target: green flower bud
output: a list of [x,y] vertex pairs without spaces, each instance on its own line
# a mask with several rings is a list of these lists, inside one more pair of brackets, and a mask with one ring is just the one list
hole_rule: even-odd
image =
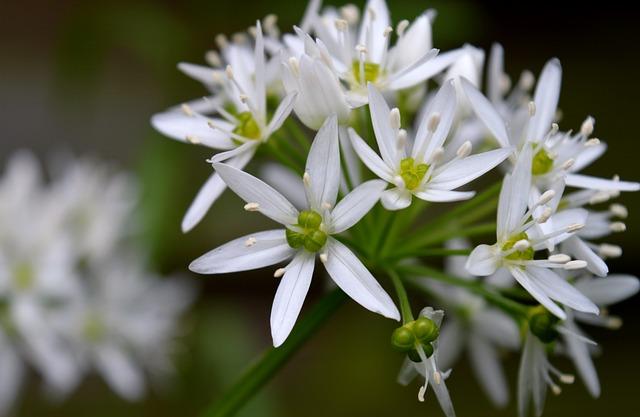
[[320,214],[314,211],[308,210],[300,212],[298,219],[298,225],[303,228],[308,229],[318,229],[322,222],[322,218]]
[[544,343],[550,343],[556,340],[559,334],[555,327],[559,320],[554,316],[545,310],[545,311],[536,313],[531,316],[529,320],[529,327],[532,333]]
[[396,328],[392,334],[391,339],[391,343],[394,348],[400,351],[405,352],[410,350],[414,348],[415,342],[415,338],[413,333],[410,329],[405,326],[401,326],[403,327]]
[[431,342],[436,340],[439,335],[439,329],[437,325],[430,319],[426,317],[421,317],[413,322],[413,332],[416,338],[422,342]]
[[308,233],[304,236],[304,247],[307,251],[312,252],[318,252],[325,244],[328,238],[327,234],[319,230],[315,230]]

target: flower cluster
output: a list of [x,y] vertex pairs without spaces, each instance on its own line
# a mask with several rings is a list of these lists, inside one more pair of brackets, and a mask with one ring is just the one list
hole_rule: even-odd
[[[179,105],[153,117],[155,129],[175,139],[220,150],[208,160],[214,170],[184,217],[183,231],[192,230],[227,186],[245,202],[245,211],[258,212],[279,224],[281,228],[253,233],[224,244],[192,262],[190,270],[206,275],[250,270],[288,262],[272,274],[280,280],[271,311],[273,346],[281,346],[294,328],[311,284],[317,258],[338,288],[368,310],[403,323],[392,334],[392,345],[407,357],[399,381],[407,384],[416,374],[423,377],[420,401],[430,384],[446,415],[455,415],[445,380],[450,376],[449,368],[465,347],[486,393],[498,407],[508,403],[507,383],[500,367],[498,351],[523,349],[518,395],[521,416],[528,413],[531,398],[537,414],[541,413],[547,387],[558,393],[558,383],[574,380],[550,365],[550,352],[569,354],[592,395],[600,392],[590,353],[591,342],[577,326],[577,322],[617,327],[621,320],[607,315],[601,308],[631,296],[639,289],[636,277],[609,275],[606,259],[622,255],[619,246],[595,241],[625,229],[626,208],[618,203],[601,212],[596,208],[625,191],[639,191],[640,183],[588,176],[579,172],[605,153],[606,144],[593,136],[594,118],[588,117],[577,133],[560,130],[558,106],[562,73],[558,59],[549,60],[537,79],[527,70],[513,86],[504,70],[504,52],[498,44],[490,51],[483,94],[484,51],[469,45],[445,53],[433,48],[431,28],[437,14],[429,9],[412,22],[402,20],[393,25],[385,0],[369,0],[362,11],[352,5],[322,8],[319,1],[311,1],[300,24],[283,35],[272,14],[231,40],[218,36],[219,51],[205,54],[209,66],[179,64],[181,71],[205,84],[211,95]],[[416,320],[404,286],[411,286],[440,308],[425,307]],[[479,194],[468,188],[468,184],[492,171],[500,180]],[[255,155],[264,165],[260,179],[244,170]],[[445,257],[444,272],[432,267],[426,262],[436,254]],[[395,288],[399,309],[380,282],[386,277]],[[457,203],[443,214],[436,203]],[[444,323],[445,310],[452,318]]]
[[31,368],[42,377],[47,393],[57,398],[68,396],[88,372],[95,370],[117,394],[128,400],[139,399],[145,392],[145,372],[164,373],[170,369],[168,360],[172,341],[178,329],[178,317],[190,304],[194,294],[192,287],[181,281],[162,279],[145,270],[142,253],[131,239],[131,218],[137,202],[137,194],[131,177],[88,159],[63,158],[51,171],[52,180],[47,182],[38,162],[31,153],[18,152],[9,159],[0,183],[0,414],[8,412]]

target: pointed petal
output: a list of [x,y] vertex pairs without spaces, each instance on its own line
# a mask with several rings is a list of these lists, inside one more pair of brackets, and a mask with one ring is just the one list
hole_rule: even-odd
[[95,352],[96,366],[111,388],[121,396],[129,400],[135,400],[141,398],[144,393],[144,379],[142,371],[135,363],[125,352],[111,344],[98,347]]
[[536,89],[534,97],[535,109],[535,115],[531,118],[528,129],[527,140],[538,142],[542,140],[550,129],[551,125],[555,118],[560,92],[562,73],[562,69],[559,60],[555,58],[547,62],[541,73]]
[[286,271],[278,287],[273,303],[270,320],[273,343],[275,347],[280,346],[286,339],[293,328],[301,309],[309,288],[314,270],[315,260],[315,255],[302,250],[294,258],[290,264],[286,267]]
[[340,174],[341,176],[337,120],[335,116],[329,117],[317,134],[310,149],[305,170],[310,178],[309,188],[313,201],[308,202],[317,209],[323,204],[327,203],[332,206],[335,204],[340,182]]
[[500,145],[502,147],[506,148],[510,146],[509,136],[505,122],[489,100],[472,84],[466,78],[461,78],[461,84],[466,95],[470,103],[472,108],[478,117]]
[[336,206],[331,213],[331,226],[332,234],[339,233],[348,229],[354,225],[367,214],[378,201],[382,193],[388,184],[381,180],[370,180],[357,187],[344,197]]
[[[451,128],[456,111],[456,92],[453,81],[447,81],[442,86],[430,103],[424,112],[425,116],[418,127],[412,152],[412,157],[417,161],[429,162],[434,152],[442,146]],[[435,130],[429,140],[429,127],[431,116],[437,112],[439,115],[439,122]]]
[[607,265],[601,257],[597,254],[581,239],[577,236],[572,236],[563,243],[562,247],[562,251],[571,255],[575,258],[586,261],[588,270],[597,275],[603,277],[607,275],[609,270]]
[[358,41],[361,44],[366,46],[368,55],[367,59],[371,62],[380,64],[386,51],[384,32],[390,24],[389,11],[384,0],[368,0],[363,13]]
[[364,164],[375,174],[380,178],[388,182],[393,182],[393,171],[365,142],[352,128],[349,128],[349,136],[354,149]]
[[477,380],[479,381],[486,394],[496,406],[501,408],[507,405],[509,396],[506,379],[495,348],[489,343],[481,338],[477,337],[471,339],[469,354],[470,361]]
[[487,276],[492,274],[497,270],[499,258],[495,255],[493,247],[485,244],[482,244],[473,249],[467,260],[466,267],[467,271],[472,274],[478,276]]
[[296,100],[298,93],[294,91],[287,94],[280,103],[277,108],[267,128],[269,136],[280,128],[285,121],[289,116],[292,110]]
[[[362,183],[361,167],[360,160],[355,151],[349,137],[347,126],[339,126],[338,130],[340,150],[340,154],[346,168],[346,173],[349,177],[352,184],[356,185]],[[342,183],[345,178],[341,178]]]
[[531,276],[528,271],[529,267],[526,270],[519,267],[512,267],[508,269],[521,286],[534,298],[548,310],[562,320],[566,319],[566,314],[557,304],[552,301],[546,293]]
[[583,280],[579,280],[576,284],[576,288],[595,303],[602,306],[608,306],[625,300],[637,294],[640,289],[640,283],[635,276],[619,274],[614,274],[604,278],[596,278]]
[[[201,274],[216,274],[252,270],[279,263],[293,256],[295,252],[287,243],[284,229],[254,233],[231,241],[211,251],[192,262],[189,267],[191,271]],[[255,243],[248,246],[247,242],[255,239]]]
[[[185,233],[193,229],[202,219],[216,200],[226,189],[226,185],[222,179],[217,173],[213,173],[201,188],[186,213],[182,221],[181,226],[182,232]],[[243,169],[246,164],[250,161],[254,154],[255,148],[236,156],[236,157],[226,162],[230,165],[239,169]]]
[[265,76],[266,72],[265,70],[264,39],[260,21],[258,20],[256,24],[255,44],[254,55],[255,68],[253,74],[255,81],[254,80],[256,107],[260,117],[266,118],[266,85]]
[[576,310],[589,313],[598,314],[599,310],[597,306],[574,287],[550,269],[530,266],[526,268],[528,274],[545,293],[552,299]]
[[502,99],[502,89],[504,73],[504,51],[502,46],[495,42],[492,46],[489,59],[487,73],[487,89],[488,93],[487,96],[492,103],[499,103]]
[[324,264],[327,271],[335,283],[348,295],[354,300],[370,311],[378,313],[386,317],[396,320],[400,320],[400,314],[390,297],[356,256],[346,247],[345,245],[330,237],[326,245],[327,255],[327,260]]
[[636,191],[640,191],[640,183],[636,182],[620,181],[612,180],[577,174],[568,174],[565,179],[566,185],[579,188],[598,190]]
[[239,196],[248,203],[257,203],[259,206],[258,211],[277,222],[286,225],[296,224],[297,220],[298,212],[292,204],[283,196],[267,184],[251,175],[229,165],[220,163],[213,163],[214,167],[218,173],[229,187]]
[[151,118],[151,123],[156,130],[165,135],[177,140],[187,143],[200,143],[208,147],[225,150],[235,148],[235,144],[231,140],[228,135],[217,129],[213,129],[208,125],[208,121],[212,121],[217,125],[226,130],[233,130],[234,126],[226,121],[221,119],[209,119],[196,114],[192,115],[185,114],[181,111],[175,110],[156,114]]
[[465,52],[463,47],[458,49],[446,52],[432,58],[429,56],[433,52],[428,52],[420,61],[420,65],[412,65],[411,69],[407,71],[401,70],[399,74],[391,79],[387,87],[390,90],[399,90],[414,86],[424,81],[437,75],[450,66]]
[[412,200],[412,194],[407,189],[395,187],[387,190],[382,193],[381,198],[381,203],[385,209],[392,211],[404,209],[410,205]]
[[184,62],[178,63],[178,68],[181,72],[190,77],[206,85],[212,85],[216,79],[217,75],[223,75],[223,71],[206,66],[198,65]]
[[[588,348],[588,345],[578,338],[571,335],[565,335],[564,338],[566,345],[568,355],[571,359],[588,391],[595,398],[599,397],[601,392],[599,380],[595,367]],[[575,325],[572,325],[572,331],[580,332]]]
[[377,143],[383,160],[390,166],[397,166],[399,163],[399,154],[397,146],[397,132],[392,128],[390,120],[390,109],[382,95],[378,91],[374,85],[370,83],[368,86],[369,100],[369,106],[371,113],[371,119]]
[[512,152],[511,148],[505,149],[498,149],[473,155],[465,158],[456,160],[448,164],[441,170],[436,170],[433,177],[430,181],[430,186],[441,190],[452,190],[470,182],[492,169],[505,160]]
[[262,167],[260,176],[267,183],[272,186],[290,201],[299,211],[307,208],[307,202],[305,194],[305,190],[300,176],[288,168],[276,163],[267,163]]

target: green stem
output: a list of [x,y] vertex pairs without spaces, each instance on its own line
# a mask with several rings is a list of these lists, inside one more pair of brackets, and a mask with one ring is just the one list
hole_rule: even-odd
[[302,149],[306,154],[310,148],[310,142],[308,137],[296,121],[292,118],[288,118],[284,125],[287,130]]
[[309,338],[313,335],[322,324],[334,314],[347,298],[341,290],[336,289],[321,299],[307,315],[299,321],[297,325],[281,347],[268,349],[259,360],[249,367],[236,383],[216,402],[211,405],[202,415],[202,417],[227,417],[235,415],[274,375]]
[[421,249],[414,252],[406,252],[391,256],[385,258],[385,261],[390,261],[399,260],[405,258],[436,257],[459,256],[467,256],[471,253],[471,249],[459,249],[437,248],[427,248],[425,249]]
[[[452,285],[465,288],[476,294],[481,296],[489,302],[509,314],[520,317],[526,317],[528,313],[529,308],[500,294],[497,290],[489,287],[481,282],[453,276],[432,268],[426,266],[416,265],[404,265],[397,268],[403,272],[415,276],[426,277]],[[421,288],[420,284],[414,279],[410,281],[417,287]]]
[[414,318],[406,290],[398,273],[392,269],[388,269],[386,272],[390,277],[395,289],[400,304],[403,323],[404,324],[414,321]]

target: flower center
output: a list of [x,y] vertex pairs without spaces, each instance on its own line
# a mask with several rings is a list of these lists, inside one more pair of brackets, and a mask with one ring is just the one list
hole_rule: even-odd
[[363,63],[364,69],[364,80],[362,79],[360,69],[360,61],[354,60],[352,65],[352,69],[354,76],[356,80],[359,84],[365,84],[368,82],[375,83],[380,75],[380,65],[375,63],[367,62]]
[[318,252],[326,243],[328,236],[325,232],[321,230],[322,217],[319,213],[310,210],[300,212],[298,217],[297,230],[286,229],[286,239],[290,247],[296,249],[303,248],[310,252]]
[[97,342],[104,336],[105,330],[104,324],[97,314],[91,313],[85,319],[82,331],[87,340],[93,342]]
[[557,339],[558,335],[556,328],[559,319],[552,315],[543,307],[541,306],[532,309],[529,315],[529,327],[532,333],[542,341],[542,342],[547,344],[552,342]]
[[25,291],[31,288],[35,280],[35,275],[32,266],[28,263],[25,262],[20,264],[15,268],[14,273],[14,283],[17,289],[21,291]]
[[409,190],[413,190],[420,185],[426,174],[429,168],[429,164],[416,164],[414,159],[410,157],[401,160],[400,165],[400,175],[404,182],[405,188]]
[[233,132],[238,135],[245,137],[249,139],[257,140],[261,138],[261,133],[260,128],[258,124],[255,120],[250,112],[242,112],[236,116],[238,123]]
[[542,175],[546,174],[552,170],[553,164],[553,159],[545,149],[541,149],[533,156],[532,167],[532,175]]
[[[534,257],[535,250],[530,246],[525,249],[521,251],[520,250],[516,250],[512,253],[506,256],[505,259],[514,260],[523,260],[525,261],[532,260]],[[507,251],[511,250],[518,241],[524,240],[528,240],[528,236],[525,231],[512,236],[504,243],[502,247],[502,251]]]

